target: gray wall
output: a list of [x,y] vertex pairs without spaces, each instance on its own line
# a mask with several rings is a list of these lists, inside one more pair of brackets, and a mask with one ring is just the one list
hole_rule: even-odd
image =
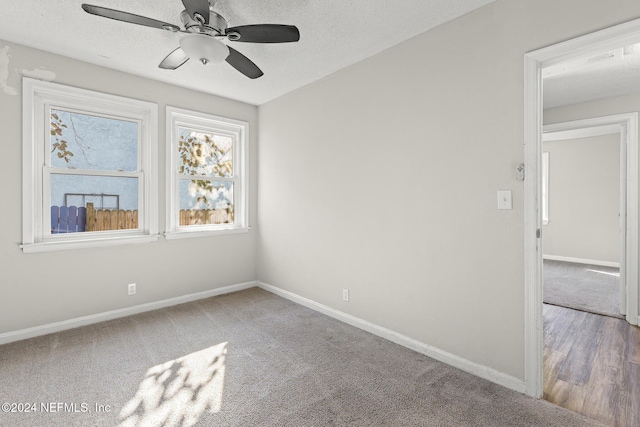
[[585,119],[618,114],[636,112],[640,111],[640,94],[631,95],[607,98],[595,101],[577,104],[570,106],[545,110],[543,116],[544,125]]
[[[469,360],[519,378],[524,379],[524,347],[523,184],[515,179],[517,165],[523,161],[523,57],[524,53],[640,17],[640,3],[629,0],[604,1],[590,0],[499,0],[382,53],[260,107],[260,133],[258,277],[265,282],[393,330]],[[496,190],[513,189],[514,210],[496,210]],[[341,301],[342,288],[351,289],[351,302]]]
[[554,141],[543,143],[543,150],[549,153],[549,224],[544,226],[543,241],[545,255],[618,263],[620,248],[619,208],[620,196],[620,134],[612,134],[584,138]]
[[[24,254],[18,247],[22,240],[21,220],[21,76],[22,70],[41,68],[55,75],[55,82],[157,103],[159,108],[160,206],[160,230],[164,232],[165,150],[165,105],[169,105],[248,121],[250,125],[250,148],[251,170],[256,169],[257,107],[156,82],[6,42],[0,40],[0,51],[9,47],[7,87],[0,86],[0,106],[3,133],[2,152],[3,166],[0,170],[3,200],[0,212],[0,282],[3,288],[0,303],[0,333],[31,327],[239,283],[255,280],[255,245],[254,230],[248,234],[166,241],[162,237],[158,243],[44,253]],[[127,283],[137,282],[137,295],[127,297]],[[253,222],[256,217],[255,191],[252,191],[251,216]],[[255,190],[255,173],[250,190]]]
[[[596,101],[583,103],[570,106],[546,110],[544,112],[544,124],[550,124],[585,119],[618,114],[636,112],[640,111],[640,94],[608,98]],[[546,239],[545,241],[545,250],[546,248]]]

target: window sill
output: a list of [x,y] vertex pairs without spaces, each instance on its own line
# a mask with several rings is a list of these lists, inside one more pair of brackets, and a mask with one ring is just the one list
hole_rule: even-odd
[[20,246],[24,253],[35,253],[56,251],[100,247],[106,247],[132,244],[151,243],[159,240],[159,235],[145,235],[141,236],[112,237],[108,238],[86,240],[60,241],[24,244]]
[[239,227],[237,228],[231,228],[212,230],[178,230],[164,233],[166,240],[170,240],[190,238],[205,237],[209,237],[221,235],[238,234],[245,234],[250,231],[251,227]]

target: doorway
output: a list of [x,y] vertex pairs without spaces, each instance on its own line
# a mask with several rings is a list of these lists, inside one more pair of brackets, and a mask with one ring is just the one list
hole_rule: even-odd
[[624,318],[626,311],[626,216],[627,208],[626,185],[627,145],[637,145],[637,141],[629,141],[626,127],[637,122],[636,113],[630,113],[547,125],[543,127],[542,180],[542,203],[543,302],[550,304],[612,317]]
[[[543,338],[542,271],[542,137],[543,133],[542,98],[542,72],[544,68],[587,55],[593,55],[640,42],[640,19],[529,53],[525,55],[524,135],[525,151],[525,261],[525,394],[535,397],[542,397],[543,387]],[[624,300],[624,310],[627,323],[638,325],[638,136],[637,113],[630,113],[619,125],[626,141],[625,188],[626,206],[623,215],[626,229],[624,235],[625,254],[624,267],[625,289],[621,296]]]

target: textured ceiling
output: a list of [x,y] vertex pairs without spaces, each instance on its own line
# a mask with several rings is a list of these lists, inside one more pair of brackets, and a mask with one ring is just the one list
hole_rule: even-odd
[[179,45],[180,34],[116,21],[87,14],[80,8],[83,2],[145,16],[180,26],[179,14],[184,8],[181,0],[132,1],[128,0],[0,0],[2,13],[0,17],[0,39],[36,48],[110,68],[249,103],[259,105],[319,79],[493,1],[493,0],[278,0],[265,1],[245,0],[218,0],[214,10],[227,19],[230,26],[264,23],[297,25],[302,39],[297,43],[274,44],[228,43],[255,62],[265,73],[260,79],[250,80],[225,63],[204,66],[193,60],[176,70],[162,70],[157,67],[163,58]]
[[543,100],[545,109],[560,107],[605,98],[640,93],[640,44],[619,48],[615,50],[568,61],[543,70],[544,87]]

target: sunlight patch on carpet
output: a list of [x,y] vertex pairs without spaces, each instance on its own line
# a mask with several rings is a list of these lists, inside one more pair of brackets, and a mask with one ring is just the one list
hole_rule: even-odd
[[225,361],[228,343],[224,342],[150,368],[141,382],[134,397],[126,403],[120,413],[120,427],[185,426],[194,426],[205,412],[216,413],[220,411],[223,393]]

